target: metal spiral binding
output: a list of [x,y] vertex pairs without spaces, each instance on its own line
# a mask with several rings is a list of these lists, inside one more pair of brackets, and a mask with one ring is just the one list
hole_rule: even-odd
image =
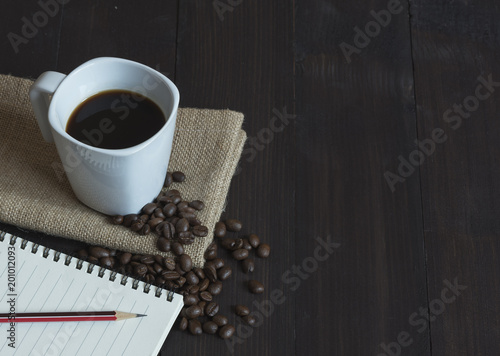
[[72,256],[68,255],[67,255],[65,259],[64,265],[65,264],[67,266],[69,266],[70,262],[71,264]]
[[50,248],[46,247],[45,246],[42,256],[45,258],[47,258],[50,252]]
[[93,270],[93,268],[96,266],[93,264],[89,263],[88,267],[87,268],[87,273],[91,274]]
[[[155,291],[154,296],[160,298],[162,295],[163,291],[166,291],[166,297],[167,301],[172,302],[176,290],[165,289],[162,287],[155,287]],[[152,285],[151,283],[144,283],[143,292],[147,294],[151,291]],[[88,262],[86,273],[92,274],[95,266],[97,265]],[[133,290],[137,290],[139,286],[140,280],[133,278],[133,281],[131,286]],[[48,247],[41,246],[44,247],[42,257],[47,258],[52,250]],[[33,243],[31,247],[31,253],[36,254],[40,246],[39,244]],[[71,255],[67,255],[64,259],[64,265],[69,266],[73,258]],[[98,277],[103,278],[107,269],[105,267],[99,267]],[[57,263],[59,261],[62,253],[55,250],[53,260]],[[77,258],[76,269],[81,270],[85,261]],[[114,282],[118,273],[117,271],[111,271],[109,278],[110,281]],[[125,275],[122,275],[120,283],[125,286],[128,282],[129,276]],[[15,245],[18,237],[10,234],[10,238],[9,245]],[[20,247],[24,250],[30,241],[25,239],[21,239],[22,240]],[[0,242],[4,242],[7,232],[0,230]]]
[[56,250],[54,256],[53,260],[56,262],[58,262],[60,258],[61,252],[57,251]]

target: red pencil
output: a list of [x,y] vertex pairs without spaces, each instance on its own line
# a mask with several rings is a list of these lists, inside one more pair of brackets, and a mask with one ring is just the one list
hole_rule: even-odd
[[85,312],[52,312],[30,313],[12,313],[14,314],[4,313],[0,313],[0,323],[4,323],[33,322],[59,322],[82,321],[117,321],[126,319],[147,316],[143,314],[128,313],[117,311],[87,311]]

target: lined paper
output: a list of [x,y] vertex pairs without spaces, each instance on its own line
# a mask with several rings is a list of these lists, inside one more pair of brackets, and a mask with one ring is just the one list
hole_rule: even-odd
[[8,345],[12,342],[8,339],[10,324],[0,322],[0,355],[26,356],[61,355],[87,356],[144,355],[156,356],[183,305],[183,297],[174,293],[172,302],[167,300],[168,291],[163,290],[160,297],[155,296],[156,287],[152,287],[148,294],[144,292],[145,283],[139,282],[137,289],[132,288],[132,279],[128,278],[126,285],[121,285],[122,275],[117,274],[114,282],[110,281],[111,271],[105,269],[102,277],[97,276],[101,267],[95,266],[91,274],[87,272],[88,263],[83,263],[81,269],[77,269],[77,258],[72,258],[68,266],[65,265],[66,255],[60,254],[58,262],[54,261],[56,251],[50,250],[47,257],[42,257],[45,247],[39,246],[36,253],[32,253],[33,243],[27,242],[25,249],[21,248],[22,239],[17,238],[15,245],[15,290],[10,292],[8,282],[8,247],[13,236],[0,232],[0,237],[5,237],[0,243],[0,313],[9,313],[8,301],[15,297],[15,308],[17,313],[26,312],[90,311],[116,310],[147,315],[143,317],[117,321],[58,322],[42,323],[15,323],[15,349]]

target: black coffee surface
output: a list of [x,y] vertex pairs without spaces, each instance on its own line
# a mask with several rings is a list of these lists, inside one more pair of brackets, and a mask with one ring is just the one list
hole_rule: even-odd
[[155,134],[162,128],[166,121],[162,111],[153,101],[137,93],[123,90],[112,90],[99,93],[85,100],[72,113],[66,127],[66,132],[75,139],[91,146],[108,149],[119,149],[131,147],[144,142]]

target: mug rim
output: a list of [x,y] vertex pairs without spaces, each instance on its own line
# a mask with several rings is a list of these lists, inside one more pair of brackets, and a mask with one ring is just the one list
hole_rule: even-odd
[[[48,117],[51,128],[66,139],[77,145],[82,146],[87,149],[97,152],[119,156],[126,156],[140,150],[144,147],[148,145],[172,125],[175,124],[175,117],[177,113],[180,97],[178,89],[172,81],[162,74],[150,67],[138,62],[122,58],[112,57],[99,57],[90,60],[82,64],[73,70],[67,75],[63,79],[56,89],[49,104]],[[59,90],[63,84],[69,80],[78,73],[92,65],[95,65],[104,62],[120,62],[132,65],[148,72],[164,82],[170,91],[173,99],[172,107],[164,125],[152,136],[146,140],[136,145],[124,148],[117,149],[101,148],[89,145],[72,137],[63,129],[58,125],[54,125],[54,121],[56,116],[55,110],[60,96],[63,95]],[[158,105],[153,99],[149,98]],[[98,92],[92,95],[100,93]]]

